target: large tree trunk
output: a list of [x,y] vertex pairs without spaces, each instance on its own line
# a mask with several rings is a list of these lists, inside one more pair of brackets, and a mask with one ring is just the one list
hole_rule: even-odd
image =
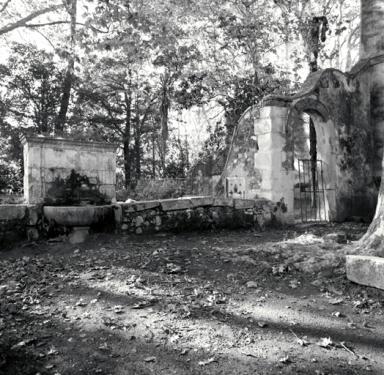
[[[381,182],[375,216],[367,232],[359,242],[356,248],[356,252],[367,254],[372,254],[384,256],[384,213],[383,156],[382,149],[384,137],[384,64],[382,63],[372,67],[370,79],[372,83],[370,95],[371,109],[371,124],[375,133],[374,137],[376,141],[376,165],[375,172],[376,176],[381,177]],[[360,53],[360,59],[367,59],[384,53],[384,0],[361,0],[361,30]]]
[[355,251],[357,253],[371,255],[384,256],[384,187],[383,180],[384,176],[382,176],[381,184],[378,199],[375,215],[373,220],[368,229],[366,233],[360,240],[357,244]]
[[136,117],[136,124],[134,138],[134,148],[135,168],[135,176],[136,184],[139,179],[140,179],[141,175],[141,125],[138,117]]
[[76,31],[77,9],[77,0],[68,0],[67,8],[69,12],[71,21],[70,26],[70,52],[68,58],[68,63],[66,72],[63,84],[63,90],[61,100],[59,113],[57,118],[56,127],[56,133],[62,133],[64,129],[70,100],[70,97],[74,74],[75,59],[74,54]]
[[125,92],[124,95],[126,110],[125,127],[124,132],[123,145],[124,161],[125,183],[125,188],[129,190],[131,183],[131,154],[130,150],[131,134],[131,105],[132,101],[131,92]]
[[165,170],[165,160],[167,151],[168,129],[168,120],[170,104],[169,95],[169,86],[170,76],[167,70],[162,77],[161,84],[161,109],[160,107],[161,127],[160,152],[160,160],[163,174]]

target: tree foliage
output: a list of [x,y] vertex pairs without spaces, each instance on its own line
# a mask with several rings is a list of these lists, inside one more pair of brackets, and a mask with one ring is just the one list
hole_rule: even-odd
[[[190,147],[187,134],[180,135],[174,120],[174,113],[197,106],[213,105],[221,109],[222,117],[208,129],[209,137],[201,146],[200,161],[224,158],[234,129],[240,116],[247,107],[259,104],[265,95],[273,93],[287,93],[295,89],[308,69],[308,59],[314,48],[310,43],[311,22],[315,18],[327,20],[328,29],[323,28],[327,41],[317,46],[320,66],[348,67],[352,66],[358,10],[352,0],[325,1],[301,0],[178,0],[58,0],[48,4],[36,1],[2,0],[0,4],[0,34],[7,46],[8,57],[0,67],[1,83],[0,97],[2,129],[0,135],[8,145],[15,143],[20,133],[26,129],[38,133],[50,133],[65,132],[79,138],[108,140],[120,144],[119,162],[128,188],[143,176],[185,176],[193,161],[189,159]],[[30,41],[39,41],[43,48],[27,43],[12,44],[17,31],[20,36],[27,30]],[[13,146],[2,153],[12,160],[21,159],[10,152]]]

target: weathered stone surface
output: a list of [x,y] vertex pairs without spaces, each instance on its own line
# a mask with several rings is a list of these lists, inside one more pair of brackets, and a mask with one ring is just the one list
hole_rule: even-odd
[[49,220],[51,220],[60,225],[67,226],[88,226],[92,224],[96,223],[103,219],[107,212],[113,210],[112,206],[93,206],[90,205],[86,206],[46,206],[43,208],[44,216]]
[[143,226],[144,220],[142,216],[138,216],[136,219],[135,225],[136,227],[140,227],[142,224]]
[[27,210],[27,206],[25,205],[0,205],[0,220],[8,221],[13,220],[18,220],[22,219],[26,216]]
[[247,209],[254,208],[255,204],[255,202],[254,200],[244,199],[234,199],[234,208],[237,209]]
[[170,211],[183,210],[191,208],[193,208],[193,205],[190,199],[176,199],[174,200],[170,199],[172,200],[164,200],[160,201],[162,210],[165,211]]
[[28,223],[26,223],[30,226],[34,226],[37,225],[38,221],[42,215],[42,207],[38,205],[30,205],[27,207],[28,213]]
[[372,256],[346,255],[346,268],[347,278],[352,281],[356,283],[368,286],[379,288],[384,290],[384,258]]
[[213,202],[213,206],[216,207],[233,207],[234,205],[234,200],[231,198],[214,198]]
[[37,228],[31,227],[29,228],[27,228],[27,237],[29,241],[34,241],[38,240],[40,236],[39,235],[39,230],[38,232]]
[[135,211],[139,212],[142,211],[156,208],[160,206],[160,202],[156,200],[154,201],[142,201],[135,203],[132,204],[133,207]]
[[209,206],[213,205],[214,198],[210,196],[206,196],[208,197],[194,197],[190,198],[190,199],[192,203],[193,207],[198,207]]
[[89,227],[85,226],[82,226],[78,227],[74,227],[68,236],[68,239],[71,244],[77,244],[85,242],[85,241],[88,237],[89,233]]
[[115,222],[116,224],[120,224],[122,221],[123,220],[122,209],[121,205],[116,204],[112,206],[112,207],[114,211]]
[[104,143],[92,142],[84,142],[61,138],[37,137],[27,137],[23,139],[24,151],[24,196],[27,203],[32,204],[36,204],[43,203],[53,183],[57,178],[64,179],[68,177],[73,169],[82,176],[86,176],[91,180],[96,182],[97,189],[106,196],[106,201],[112,201],[115,199],[116,169],[116,151],[117,145]]

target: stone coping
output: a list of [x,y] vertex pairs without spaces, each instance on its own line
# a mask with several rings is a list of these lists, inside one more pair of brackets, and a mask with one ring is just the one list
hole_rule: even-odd
[[28,136],[24,135],[20,138],[23,145],[27,144],[38,145],[49,145],[53,146],[61,143],[70,146],[86,146],[94,148],[98,148],[103,149],[108,148],[112,150],[116,150],[119,146],[117,143],[113,143],[90,141],[84,141],[61,137],[36,136]]
[[219,198],[208,196],[203,196],[199,197],[190,197],[174,199],[155,200],[131,202],[127,203],[123,202],[119,202],[115,204],[120,206],[129,212],[138,212],[157,208],[161,207],[162,211],[173,211],[189,209],[208,206],[217,207],[230,207],[236,209],[251,209],[263,203],[267,205],[268,201],[262,198],[253,200],[248,199]]
[[4,205],[0,205],[0,220],[16,220],[23,219],[26,215],[27,210],[29,206],[25,204],[6,204]]
[[[129,212],[137,212],[159,208],[163,211],[174,211],[197,208],[198,207],[229,207],[240,210],[258,207],[262,204],[268,205],[268,201],[262,198],[253,200],[249,199],[216,198],[208,196],[202,196],[200,197],[190,197],[179,199],[170,199],[132,202],[128,203],[120,202],[104,205],[69,206],[59,206],[43,205],[44,213],[53,210],[62,214],[67,211],[71,214],[79,214],[85,211],[93,212],[100,211],[110,208],[117,208],[121,207]],[[0,220],[7,220],[20,219],[24,218],[29,210],[35,209],[40,205],[20,204],[8,204],[0,205]]]

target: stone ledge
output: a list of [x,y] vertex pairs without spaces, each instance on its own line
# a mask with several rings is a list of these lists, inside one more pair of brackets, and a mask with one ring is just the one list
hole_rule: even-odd
[[142,211],[156,208],[160,206],[160,201],[140,201],[136,203],[131,203],[131,205],[133,205],[135,209],[135,211],[139,212]]
[[24,218],[25,218],[27,211],[27,205],[0,205],[0,220],[8,221],[11,220],[20,220]]
[[384,290],[384,258],[372,256],[346,255],[346,273],[349,280],[359,284],[368,286],[373,287]]
[[195,207],[212,206],[214,202],[214,201],[213,197],[209,196],[205,196],[207,197],[200,197],[190,198],[191,201],[194,208]]
[[135,212],[139,212],[147,210],[154,209],[160,207],[160,201],[155,200],[153,201],[142,201],[126,203],[120,203],[120,205],[125,212],[131,212],[129,213]]
[[216,207],[233,207],[234,205],[234,200],[231,198],[214,198],[213,202],[213,206]]
[[255,202],[254,200],[246,199],[234,199],[234,208],[237,209],[251,209],[255,207]]
[[76,146],[82,149],[85,147],[92,149],[108,149],[114,152],[120,146],[116,143],[96,142],[83,141],[81,140],[76,140],[68,138],[64,138],[56,137],[58,138],[51,137],[27,136],[23,135],[21,139],[23,145],[27,143],[30,146],[41,145],[45,145],[54,146],[58,144],[63,144],[72,146]]
[[162,200],[160,201],[161,209],[166,212],[167,211],[174,211],[187,209],[192,208],[194,207],[192,202],[191,199],[172,199],[168,200]]

